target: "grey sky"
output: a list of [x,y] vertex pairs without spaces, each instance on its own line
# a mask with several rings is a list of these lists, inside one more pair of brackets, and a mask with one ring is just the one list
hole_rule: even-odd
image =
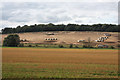
[[81,2],[3,2],[1,7],[0,5],[0,7],[2,10],[2,25],[0,25],[4,28],[5,27],[15,27],[19,25],[23,25],[28,24],[26,25],[34,24],[47,23],[62,24],[62,23],[66,24],[70,23],[83,24],[89,24],[106,23],[112,23],[117,24],[118,22],[118,14],[117,16],[118,10],[118,3],[116,2]]

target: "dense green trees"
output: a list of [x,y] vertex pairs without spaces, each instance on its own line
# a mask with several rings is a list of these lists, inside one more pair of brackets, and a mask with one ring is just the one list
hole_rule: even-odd
[[66,24],[68,25],[61,24],[55,25],[51,23],[47,24],[40,24],[36,25],[38,24],[27,26],[29,25],[25,25],[21,27],[22,26],[18,26],[15,28],[6,28],[2,29],[2,34],[15,33],[31,32],[35,32],[48,31],[95,31],[110,32],[120,32],[119,26],[118,25],[110,24],[97,24],[89,25],[85,25],[81,24],[83,25],[73,24]]
[[3,42],[3,46],[10,47],[17,47],[20,43],[20,39],[18,35],[14,34],[15,35],[9,35],[5,38]]

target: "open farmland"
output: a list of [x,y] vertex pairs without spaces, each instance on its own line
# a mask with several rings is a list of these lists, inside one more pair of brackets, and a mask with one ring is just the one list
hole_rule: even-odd
[[2,48],[3,52],[2,56],[3,60],[3,78],[117,78],[118,64],[118,50],[96,49],[98,50],[94,49],[49,49],[31,48]]
[[[94,42],[92,43],[97,43],[94,41],[103,36],[104,36],[105,33],[111,34],[111,38],[110,36],[105,42],[99,42],[96,44],[104,44],[113,45],[117,45],[118,43],[118,33],[116,32],[81,32],[77,31],[79,32],[75,31],[56,31],[52,32],[36,32],[22,33],[18,33],[18,36],[19,34],[21,40],[26,39],[30,42],[27,43],[38,43],[45,44],[45,42],[44,42],[46,38],[57,38],[57,41],[52,43],[57,44],[63,44],[61,43],[68,44],[80,44],[76,42],[79,40],[83,40],[88,41],[88,38],[90,38],[90,41]],[[7,37],[8,34],[3,34],[2,36],[2,40],[6,37]],[[54,35],[47,35],[45,34],[50,34],[48,33],[54,33]]]

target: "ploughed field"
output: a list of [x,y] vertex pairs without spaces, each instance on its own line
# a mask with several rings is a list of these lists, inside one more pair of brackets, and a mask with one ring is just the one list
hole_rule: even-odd
[[2,56],[3,60],[3,70],[2,68],[3,74],[3,78],[117,78],[118,64],[118,50],[102,49],[51,49],[33,48],[2,48],[3,52]]

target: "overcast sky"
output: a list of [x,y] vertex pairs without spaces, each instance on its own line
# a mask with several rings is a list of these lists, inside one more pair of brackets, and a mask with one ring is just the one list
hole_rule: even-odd
[[3,26],[0,28],[9,27],[15,27],[19,25],[27,25],[44,23],[47,24],[45,23],[64,24],[72,23],[81,24],[89,24],[106,23],[117,24],[118,22],[118,2],[116,1],[114,2],[2,2],[0,6],[0,9],[2,9],[0,13],[2,13],[2,24],[0,26]]

